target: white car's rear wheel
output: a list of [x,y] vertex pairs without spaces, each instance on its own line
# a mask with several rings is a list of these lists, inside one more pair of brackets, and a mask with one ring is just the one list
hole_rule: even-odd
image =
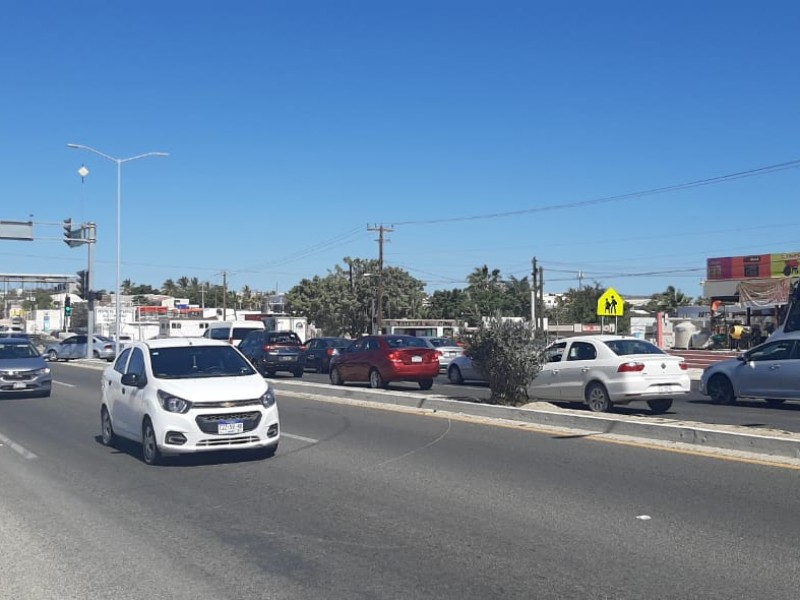
[[606,389],[601,383],[593,382],[587,386],[585,393],[586,402],[589,408],[593,412],[608,412],[612,407],[612,402],[611,402]]

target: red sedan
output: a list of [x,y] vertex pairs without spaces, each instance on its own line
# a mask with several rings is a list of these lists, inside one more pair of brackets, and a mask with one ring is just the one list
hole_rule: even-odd
[[439,365],[438,352],[427,344],[423,339],[405,335],[376,335],[360,338],[339,354],[332,358],[330,366],[330,382],[335,385],[340,385],[346,382],[369,382],[371,388],[387,387],[391,381],[410,381],[417,382],[421,389],[426,390],[432,387],[434,377],[439,373]]

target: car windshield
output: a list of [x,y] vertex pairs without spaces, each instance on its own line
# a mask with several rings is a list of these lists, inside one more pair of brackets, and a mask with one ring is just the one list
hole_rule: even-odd
[[625,339],[623,340],[614,340],[606,341],[605,344],[616,354],[620,356],[629,355],[654,354],[665,354],[665,352],[653,344],[644,340],[632,339]]
[[301,345],[299,338],[293,333],[282,333],[278,334],[271,334],[268,341],[272,344],[293,345]]
[[242,340],[249,334],[254,331],[256,331],[259,329],[251,328],[235,327],[232,329],[231,338],[234,340]]
[[388,345],[393,348],[415,347],[416,348],[425,348],[429,347],[424,339],[410,336],[388,336],[385,338]]
[[7,359],[21,359],[38,357],[39,355],[38,351],[28,343],[0,343],[0,360]]
[[342,338],[337,338],[331,339],[325,341],[326,347],[332,347],[337,348],[346,347],[353,341],[348,339]]
[[154,348],[150,350],[150,354],[153,373],[155,377],[165,379],[181,379],[215,377],[226,377],[252,375],[256,372],[249,363],[233,348],[229,346],[184,346],[186,347]]

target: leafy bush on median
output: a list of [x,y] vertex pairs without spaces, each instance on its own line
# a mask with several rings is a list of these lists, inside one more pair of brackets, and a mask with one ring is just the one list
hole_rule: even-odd
[[516,406],[528,402],[527,387],[540,371],[543,359],[542,350],[544,346],[542,342],[534,338],[533,331],[524,323],[502,319],[498,316],[483,322],[479,328],[468,336],[465,353],[483,373],[487,378],[491,391],[490,403]]

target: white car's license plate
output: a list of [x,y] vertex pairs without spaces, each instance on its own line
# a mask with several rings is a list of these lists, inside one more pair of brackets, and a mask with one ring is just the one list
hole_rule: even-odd
[[218,434],[230,434],[243,433],[243,422],[222,422],[218,424]]
[[13,389],[24,389],[26,388],[26,384],[22,382],[14,382],[12,386]]
[[412,356],[411,358],[411,362],[416,363],[420,363],[423,361],[422,356]]

